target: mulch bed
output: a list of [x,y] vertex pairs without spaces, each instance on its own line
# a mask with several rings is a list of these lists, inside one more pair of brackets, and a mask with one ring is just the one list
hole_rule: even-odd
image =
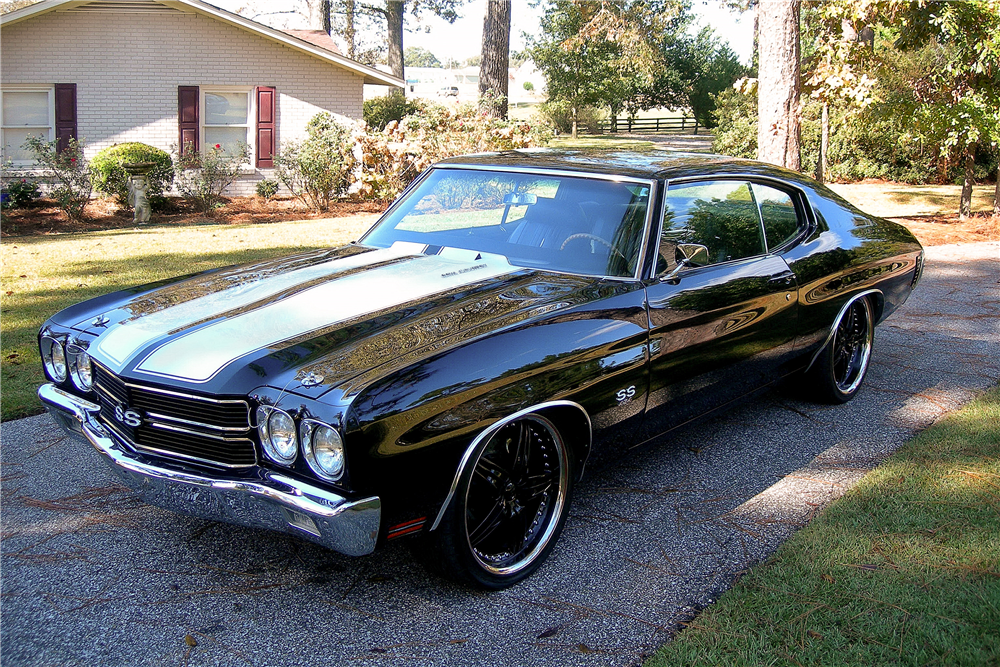
[[[297,200],[276,198],[269,200],[257,196],[230,198],[225,205],[209,213],[201,212],[182,199],[170,199],[167,210],[153,213],[151,225],[177,225],[213,223],[243,224],[340,217],[363,213],[378,213],[386,209],[383,203],[364,201],[355,202],[347,201],[333,203],[328,211],[316,212],[310,210]],[[79,222],[70,221],[52,200],[39,199],[28,207],[3,211],[0,232],[2,236],[33,236],[127,228],[134,227],[132,212],[120,208],[112,198],[92,200],[85,209],[86,220]]]

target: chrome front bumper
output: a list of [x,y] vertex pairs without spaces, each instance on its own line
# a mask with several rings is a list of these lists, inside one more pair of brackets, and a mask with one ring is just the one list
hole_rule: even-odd
[[210,477],[177,467],[168,467],[126,447],[97,421],[98,405],[72,395],[51,384],[39,388],[38,395],[56,421],[70,434],[81,437],[101,453],[124,484],[136,491],[146,502],[174,511],[207,519],[289,533],[350,556],[366,555],[374,550],[379,528],[381,507],[379,497],[351,500],[276,472],[260,469],[255,477],[240,477],[220,471]]

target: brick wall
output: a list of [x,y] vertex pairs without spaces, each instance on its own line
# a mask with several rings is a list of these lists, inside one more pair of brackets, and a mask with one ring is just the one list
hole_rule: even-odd
[[[279,142],[302,138],[307,120],[324,110],[347,119],[361,119],[363,82],[360,76],[284,45],[206,16],[173,10],[152,13],[93,11],[56,11],[3,28],[0,43],[0,78],[3,84],[77,83],[78,137],[86,142],[88,158],[107,145],[136,140],[169,151],[178,143],[177,110],[177,86],[275,86],[278,93],[277,113]],[[231,194],[252,194],[255,182],[273,172],[264,168],[242,178]]]

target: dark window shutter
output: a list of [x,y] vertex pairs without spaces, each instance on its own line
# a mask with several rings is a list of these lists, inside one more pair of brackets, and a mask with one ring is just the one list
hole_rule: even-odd
[[274,156],[276,148],[276,88],[261,86],[256,89],[257,120],[256,129],[256,147],[257,151],[256,168],[269,168],[274,167]]
[[70,84],[54,84],[55,104],[55,134],[57,142],[57,151],[62,151],[67,148],[69,140],[77,138],[77,88],[76,83]]
[[178,111],[179,143],[178,152],[182,154],[189,148],[197,152],[200,148],[199,141],[199,86],[178,86]]

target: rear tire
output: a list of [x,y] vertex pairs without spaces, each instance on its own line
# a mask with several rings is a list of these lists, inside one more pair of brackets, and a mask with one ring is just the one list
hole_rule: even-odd
[[573,462],[570,452],[554,424],[542,416],[533,414],[522,417],[500,427],[473,458],[462,474],[454,497],[434,534],[442,565],[447,576],[488,589],[506,588],[529,576],[538,568],[550,553],[564,525],[571,496]]
[[853,399],[859,391],[868,370],[874,340],[874,326],[872,306],[867,298],[861,297],[850,304],[834,327],[833,336],[820,354],[809,376],[809,380],[819,399],[825,402],[843,404]]

